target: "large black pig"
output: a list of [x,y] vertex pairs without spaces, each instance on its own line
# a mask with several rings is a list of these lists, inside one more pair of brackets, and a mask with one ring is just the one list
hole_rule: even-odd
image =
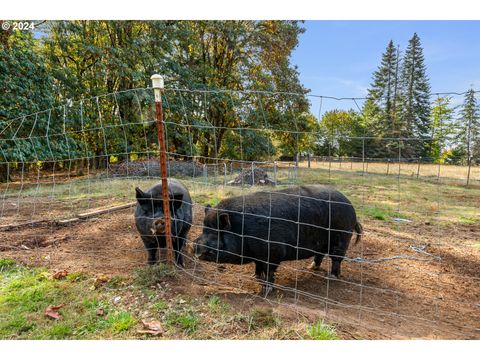
[[[166,247],[165,228],[161,183],[159,183],[144,192],[137,187],[136,191],[137,205],[135,213],[135,218],[136,226],[140,234],[148,253],[148,264],[152,265],[157,262],[157,257],[158,249]],[[170,201],[172,240],[176,263],[181,266],[183,266],[182,248],[192,223],[192,201],[189,193],[186,187],[179,181],[175,179],[168,179],[168,189]]]
[[270,192],[264,191],[225,199],[214,208],[206,206],[203,231],[195,241],[195,254],[201,260],[223,263],[241,264],[255,262],[255,277],[264,284],[263,291],[267,295],[274,281],[275,270],[282,261],[308,258],[313,256],[314,260],[310,268],[318,269],[324,256],[328,255],[332,259],[331,276],[337,278],[340,274],[340,267],[353,233],[357,233],[357,241],[361,238],[362,228],[357,219],[355,211],[350,201],[340,192],[328,187],[319,185],[313,185],[288,188]]

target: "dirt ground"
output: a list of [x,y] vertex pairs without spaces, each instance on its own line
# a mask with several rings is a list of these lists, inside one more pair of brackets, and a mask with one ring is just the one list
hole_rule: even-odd
[[[351,246],[347,254],[350,260],[343,263],[341,279],[333,281],[325,276],[330,260],[324,260],[321,271],[313,272],[306,270],[311,260],[286,262],[278,269],[276,280],[277,289],[266,300],[259,295],[260,287],[253,277],[253,264],[218,266],[214,264],[196,262],[187,254],[186,266],[174,284],[174,291],[191,295],[217,294],[237,308],[247,308],[254,304],[273,307],[275,312],[288,319],[305,319],[313,321],[324,318],[335,323],[342,338],[356,339],[403,339],[407,338],[480,339],[480,250],[472,245],[480,238],[480,225],[458,225],[440,228],[429,224],[386,225],[384,221],[364,221],[365,236],[359,244]],[[53,270],[84,271],[92,274],[118,275],[131,277],[135,269],[145,265],[147,255],[134,225],[133,208],[66,225],[44,224],[0,232],[0,257],[14,258],[26,264],[45,266]],[[192,241],[201,231],[203,208],[194,206],[194,223],[188,238]],[[358,257],[367,258],[367,262],[351,261]]]

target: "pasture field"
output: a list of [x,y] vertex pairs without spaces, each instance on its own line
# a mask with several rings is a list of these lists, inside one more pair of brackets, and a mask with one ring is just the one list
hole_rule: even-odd
[[[319,272],[306,270],[310,260],[283,262],[278,271],[275,292],[265,299],[259,295],[260,287],[253,277],[253,265],[218,265],[195,261],[191,255],[191,243],[202,231],[203,205],[216,204],[225,197],[266,189],[259,186],[232,187],[223,185],[236,174],[182,179],[191,192],[194,203],[194,218],[185,252],[187,257],[185,269],[172,269],[163,265],[150,269],[145,267],[146,253],[135,227],[132,207],[63,224],[59,220],[72,219],[82,213],[134,202],[134,186],[145,188],[157,182],[156,178],[112,178],[97,176],[66,178],[61,176],[17,181],[0,186],[0,225],[13,225],[33,221],[48,220],[30,225],[0,229],[0,320],[0,339],[88,338],[291,339],[398,339],[411,338],[480,339],[480,314],[480,188],[475,184],[465,187],[463,171],[441,165],[441,179],[425,172],[416,178],[416,168],[399,175],[381,170],[380,164],[369,164],[368,172],[355,166],[363,164],[312,163],[309,170],[304,161],[295,175],[283,166],[277,171],[278,189],[293,184],[329,184],[344,193],[352,200],[366,234],[360,243],[350,246],[340,279],[332,280],[325,275],[330,261],[325,260]],[[143,322],[160,321],[162,332],[156,335],[142,333]],[[50,319],[43,314],[48,305],[66,304],[59,310],[62,320]],[[66,270],[68,276],[52,280],[52,274]],[[471,179],[479,179],[473,171]]]

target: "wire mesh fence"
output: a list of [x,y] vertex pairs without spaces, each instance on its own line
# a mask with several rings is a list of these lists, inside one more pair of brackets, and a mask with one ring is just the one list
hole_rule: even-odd
[[[441,162],[424,154],[440,139],[437,135],[405,137],[394,133],[375,137],[366,118],[356,133],[321,128],[318,123],[328,109],[338,108],[360,110],[360,99],[321,97],[290,93],[178,89],[166,89],[163,98],[168,177],[180,180],[169,184],[175,257],[184,283],[242,297],[253,296],[297,314],[312,314],[364,330],[365,337],[410,337],[479,338],[480,254],[479,244],[480,170],[475,161],[450,158]],[[149,262],[161,261],[165,227],[161,195],[158,189],[160,171],[153,90],[141,88],[70,102],[63,106],[0,123],[0,167],[4,182],[0,184],[0,249],[2,255],[37,264],[85,271],[127,274]],[[320,108],[318,119],[307,113],[308,102]],[[443,147],[456,139],[445,139]]]

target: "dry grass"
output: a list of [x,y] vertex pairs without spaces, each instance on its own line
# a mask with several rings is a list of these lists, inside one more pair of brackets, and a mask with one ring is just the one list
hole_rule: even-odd
[[[363,172],[375,174],[394,176],[399,176],[413,178],[419,178],[439,181],[442,182],[454,182],[460,184],[466,184],[468,171],[468,166],[438,164],[406,163],[390,162],[392,163],[382,162],[367,162],[337,161],[333,162],[323,161],[315,161],[311,160],[311,169],[319,169],[335,171],[358,172]],[[480,166],[472,166],[470,173],[470,185],[480,185]],[[308,161],[303,161],[299,163],[299,167],[304,168],[308,168]],[[281,164],[287,166],[285,162]]]

